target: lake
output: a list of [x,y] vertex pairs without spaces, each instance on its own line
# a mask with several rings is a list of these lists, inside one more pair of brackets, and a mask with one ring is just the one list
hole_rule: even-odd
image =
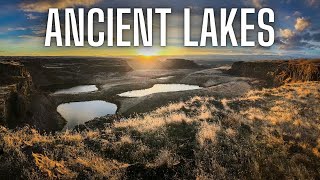
[[76,125],[82,124],[97,117],[102,117],[102,116],[115,114],[117,110],[117,105],[115,104],[103,101],[98,100],[96,101],[92,101],[74,102],[62,104],[57,107],[57,111],[67,122],[63,130],[69,129],[73,129]]
[[122,97],[140,97],[145,96],[156,93],[172,92],[183,91],[194,90],[201,89],[201,87],[196,85],[178,84],[156,84],[152,87],[147,89],[135,90],[126,92],[119,94],[118,95]]
[[158,80],[167,80],[173,78],[175,76],[167,76],[163,77],[155,78]]
[[96,85],[81,85],[83,86],[78,86],[67,89],[65,89],[59,90],[53,93],[54,95],[65,94],[76,94],[85,93],[97,91],[98,89]]

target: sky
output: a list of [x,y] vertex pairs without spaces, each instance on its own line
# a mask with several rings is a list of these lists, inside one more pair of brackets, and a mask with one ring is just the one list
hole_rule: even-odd
[[[320,0],[207,0],[96,0],[0,0],[0,56],[125,56],[123,57],[141,55],[150,56],[154,55],[161,56],[214,56],[218,55],[247,56],[262,56],[269,55],[312,58],[320,56],[320,25],[319,21],[320,17]],[[48,8],[59,8],[61,13],[66,7],[76,8],[83,7],[87,10],[93,7],[98,7],[103,9],[110,8],[138,8],[152,8],[163,7],[172,8],[172,14],[168,15],[167,38],[167,47],[159,47],[155,46],[151,48],[135,47],[108,47],[105,45],[98,48],[91,47],[87,44],[83,47],[58,47],[54,46],[48,47],[44,47],[44,41],[48,12]],[[242,8],[246,7],[252,7],[258,10],[264,7],[268,7],[273,9],[275,13],[275,22],[273,25],[276,35],[274,45],[268,48],[258,47],[232,47],[229,42],[228,47],[213,47],[209,45],[205,47],[183,47],[183,8],[191,8],[192,20],[191,40],[199,40],[202,23],[203,8],[212,8],[216,9],[217,27],[218,30],[219,12],[220,8]],[[106,30],[106,24],[95,23],[95,32]],[[159,35],[159,21],[155,20],[153,23],[154,27],[154,36]],[[236,35],[238,36],[240,25],[238,14],[234,23]],[[125,17],[124,22],[133,25],[133,15],[129,15]],[[126,31],[124,37],[128,40],[133,40],[132,31]],[[257,29],[249,33],[249,39],[256,40]],[[247,20],[255,25],[257,21],[255,15],[253,15]],[[154,37],[155,44],[157,44],[158,37]]]

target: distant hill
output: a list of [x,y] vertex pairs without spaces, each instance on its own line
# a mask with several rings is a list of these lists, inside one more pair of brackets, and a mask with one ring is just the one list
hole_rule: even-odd
[[193,61],[185,59],[169,59],[163,60],[155,58],[149,58],[151,59],[145,58],[138,58],[134,59],[128,60],[128,64],[134,69],[192,69],[203,68],[202,66],[198,64]]
[[168,59],[164,61],[163,60],[163,65],[165,68],[176,69],[188,69],[201,68],[201,66],[196,63],[195,62],[191,60],[181,59]]

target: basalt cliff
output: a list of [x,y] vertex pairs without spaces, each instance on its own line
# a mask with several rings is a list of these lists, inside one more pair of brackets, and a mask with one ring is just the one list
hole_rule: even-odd
[[285,61],[279,60],[277,61],[262,61],[244,62],[242,61],[233,63],[232,68],[227,72],[234,75],[257,78],[265,80],[269,85],[276,85],[276,86],[292,82],[318,81],[320,80],[320,60],[293,60]]
[[27,108],[29,105],[30,100],[30,96],[32,89],[32,81],[31,77],[29,73],[24,66],[19,63],[15,62],[1,62],[0,65],[0,123],[7,126],[12,127],[16,126],[20,122],[26,117],[27,112]]
[[25,66],[18,62],[8,61],[2,61],[0,64],[0,124],[6,126],[10,128],[14,128],[18,126],[23,126],[24,124],[28,124],[34,127],[47,131],[53,131],[59,129],[64,124],[64,120],[59,116],[49,98],[40,92],[35,89],[34,86],[31,75]]

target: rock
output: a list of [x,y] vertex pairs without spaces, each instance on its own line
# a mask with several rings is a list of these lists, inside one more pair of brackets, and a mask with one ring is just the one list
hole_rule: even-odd
[[12,128],[25,124],[28,124],[37,128],[50,132],[62,129],[65,122],[56,111],[56,108],[48,97],[41,93],[37,91],[33,84],[33,80],[29,72],[25,66],[18,62],[8,61],[0,61],[0,125],[3,125]]
[[245,62],[243,61],[239,62],[235,62],[232,67],[228,72],[230,74],[240,76],[251,77],[265,80],[271,85],[281,85],[285,83],[293,82],[316,81],[320,81],[320,60],[292,60],[288,61],[278,60],[272,61],[261,61]]
[[53,87],[60,89],[71,87],[78,84],[90,84],[93,80],[98,81],[100,77],[104,77],[119,73],[125,73],[132,70],[125,60],[120,59],[116,58],[82,57],[19,57],[19,62],[24,65],[28,70],[33,78],[34,84],[42,90],[49,90]]
[[32,80],[30,75],[23,65],[19,63],[15,62],[0,62],[0,124],[5,125],[9,127],[13,127],[22,122],[26,115],[29,103],[30,95],[33,89],[33,85]]

